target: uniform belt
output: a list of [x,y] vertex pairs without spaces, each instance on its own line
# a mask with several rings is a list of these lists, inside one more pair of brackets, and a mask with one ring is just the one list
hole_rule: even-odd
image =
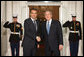
[[70,31],[68,32],[75,33],[79,33],[79,31]]
[[21,34],[18,32],[11,32],[11,34]]

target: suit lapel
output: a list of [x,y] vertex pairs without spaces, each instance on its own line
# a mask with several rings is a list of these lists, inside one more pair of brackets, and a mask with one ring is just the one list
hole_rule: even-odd
[[44,23],[44,29],[46,34],[48,35],[46,27],[46,20]]
[[32,29],[36,32],[36,31],[33,21],[31,19],[30,17],[30,20]]

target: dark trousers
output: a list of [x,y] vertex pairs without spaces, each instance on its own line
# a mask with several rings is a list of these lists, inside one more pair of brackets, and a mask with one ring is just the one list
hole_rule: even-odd
[[[45,48],[45,55],[48,56],[60,56],[60,52],[57,50],[52,50],[49,45],[48,43]],[[57,49],[58,49],[58,48],[57,47]]]
[[[14,43],[10,42],[10,44],[12,56],[19,56],[19,50],[20,42]],[[16,55],[15,53],[16,50]]]
[[36,48],[27,47],[23,47],[23,56],[35,56],[36,52]]
[[78,53],[79,41],[74,41],[76,42],[70,41],[69,40],[70,46],[71,57],[72,56],[77,56],[78,54]]

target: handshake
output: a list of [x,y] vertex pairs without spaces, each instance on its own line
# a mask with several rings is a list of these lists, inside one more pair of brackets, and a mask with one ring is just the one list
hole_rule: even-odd
[[[37,42],[40,42],[41,40],[41,39],[38,35],[36,38]],[[37,48],[41,47],[39,46],[41,45],[37,44]]]
[[42,41],[41,40],[40,36],[36,36],[37,43],[38,42]]

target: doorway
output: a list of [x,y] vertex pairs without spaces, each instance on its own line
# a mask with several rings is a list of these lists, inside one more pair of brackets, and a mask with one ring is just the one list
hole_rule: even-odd
[[[38,17],[37,15],[38,19],[39,19],[43,21],[45,21],[44,14],[45,11],[48,10],[52,11],[52,15],[54,16],[52,16],[54,20],[59,20],[59,7],[61,6],[28,6],[29,8],[29,12],[31,8],[36,8],[38,11]],[[30,16],[30,11],[29,14]]]
[[[44,14],[45,11],[48,10],[52,11],[52,18],[55,20],[59,20],[59,7],[61,6],[28,6],[29,8],[29,18],[30,16],[30,9],[35,8],[39,11],[38,12],[37,18],[41,20],[39,21],[43,21],[41,22],[39,23],[41,24],[43,24],[41,23],[45,21]],[[37,48],[36,56],[45,56],[45,50],[44,43],[44,39],[43,39],[40,44],[40,48],[38,50]]]

